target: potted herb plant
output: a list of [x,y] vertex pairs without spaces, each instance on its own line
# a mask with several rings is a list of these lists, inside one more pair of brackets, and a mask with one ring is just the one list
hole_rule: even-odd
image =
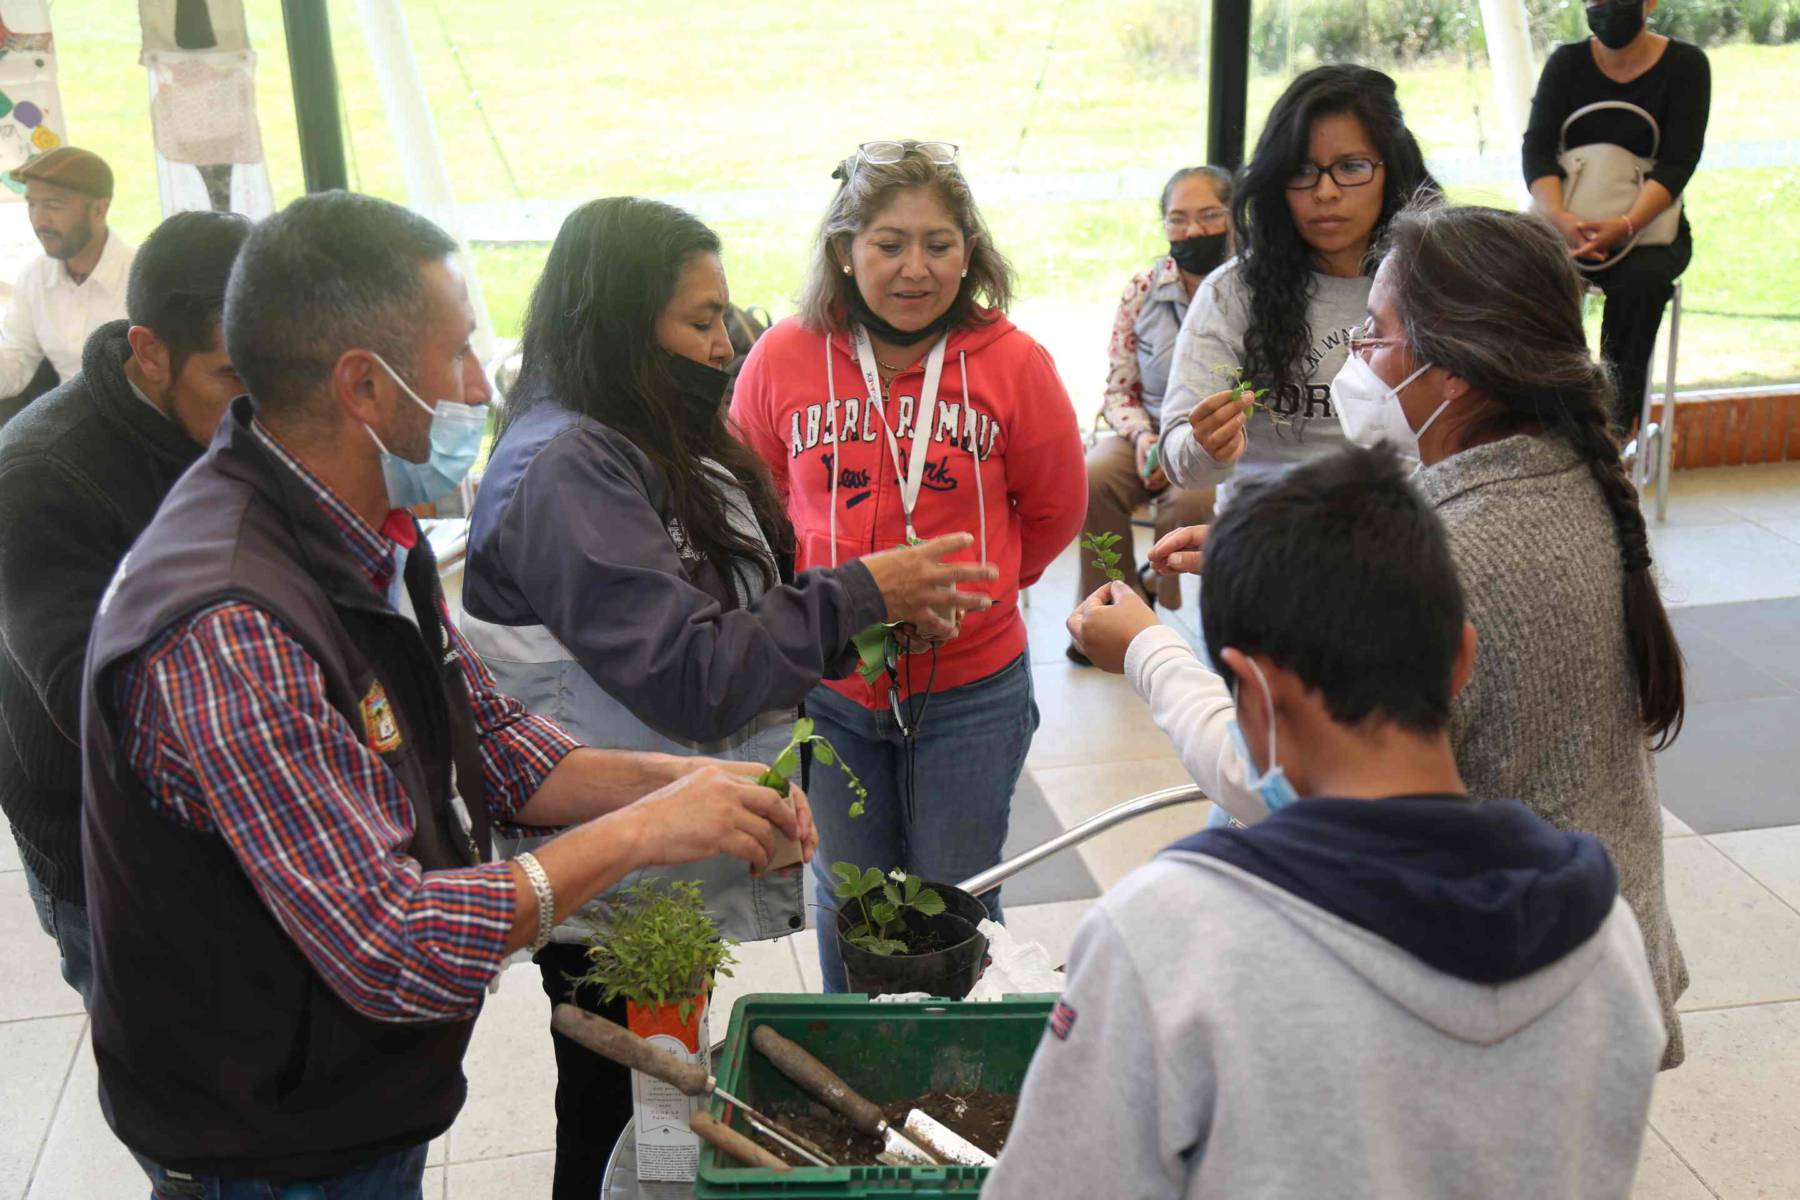
[[833,864],[833,891],[840,901],[836,919],[839,945],[850,990],[875,995],[918,991],[955,1000],[965,997],[979,977],[986,958],[987,940],[977,926],[988,914],[979,900],[954,886],[928,883],[899,869],[884,874],[878,869],[841,862]]

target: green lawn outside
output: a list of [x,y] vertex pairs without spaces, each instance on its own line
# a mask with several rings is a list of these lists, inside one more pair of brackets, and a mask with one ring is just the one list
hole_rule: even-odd
[[[515,195],[445,36],[454,37],[526,199],[573,200],[607,194],[817,189],[780,218],[709,217],[725,239],[734,296],[784,313],[790,307],[834,161],[869,136],[924,135],[957,139],[976,182],[1010,171],[1043,176],[1183,165],[1204,145],[1204,90],[1195,78],[1134,63],[1117,29],[1143,8],[1120,0],[1066,0],[1058,5],[975,6],[944,0],[908,5],[903,39],[896,39],[882,10],[804,0],[757,6],[513,2],[498,26],[476,0],[415,0],[404,7],[461,201],[507,201]],[[1800,168],[1701,172],[1687,196],[1699,248],[1688,276],[1682,386],[1800,379],[1800,301],[1789,281],[1800,276]],[[1051,345],[1079,397],[1096,384],[1107,316],[1127,276],[1159,249],[1152,195],[1099,200],[990,203],[989,224],[1021,274],[1020,321]],[[116,0],[59,0],[54,12],[71,139],[109,157],[122,179],[114,221],[139,237],[159,218],[135,14]],[[1800,77],[1800,45],[1714,47],[1713,142],[1800,137],[1789,106],[1769,103]],[[397,198],[405,191],[353,2],[329,0],[356,187]],[[1484,70],[1442,60],[1397,69],[1402,101],[1428,152],[1497,143]],[[278,0],[247,0],[253,36],[261,55],[260,105],[271,174],[281,201],[302,188]],[[477,244],[475,254],[496,331],[513,336],[547,246]],[[1508,179],[1454,190],[1459,199],[1516,204]],[[1286,81],[1285,74],[1254,77],[1250,107],[1256,122]]]

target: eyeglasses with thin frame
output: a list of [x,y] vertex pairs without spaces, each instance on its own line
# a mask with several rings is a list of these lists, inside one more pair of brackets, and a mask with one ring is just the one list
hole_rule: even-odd
[[1404,339],[1393,337],[1379,337],[1374,334],[1374,319],[1372,316],[1350,331],[1347,341],[1349,352],[1366,359],[1369,352],[1382,346],[1403,344]]
[[1374,180],[1377,168],[1384,165],[1382,161],[1361,157],[1352,157],[1335,162],[1323,168],[1314,163],[1304,163],[1287,181],[1286,190],[1307,191],[1316,189],[1321,179],[1328,174],[1339,187],[1358,187],[1367,185]]
[[1198,225],[1204,233],[1214,234],[1224,232],[1228,226],[1229,211],[1223,207],[1204,208],[1190,217],[1187,213],[1172,213],[1165,216],[1165,230],[1173,240],[1175,235],[1184,233],[1190,225]]
[[958,161],[960,149],[957,143],[931,140],[876,140],[860,144],[858,148],[858,160],[875,165],[885,165],[899,162],[910,152],[916,152],[935,165],[954,165]]

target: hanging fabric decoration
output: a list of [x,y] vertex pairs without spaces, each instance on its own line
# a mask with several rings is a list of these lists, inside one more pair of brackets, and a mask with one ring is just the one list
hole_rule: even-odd
[[256,108],[255,55],[249,44],[242,0],[138,0],[144,42],[140,60],[149,73],[150,101],[163,214],[195,209],[238,212],[259,219],[274,209]]
[[67,136],[63,107],[56,80],[56,61],[49,8],[45,0],[7,0],[0,4],[0,200],[21,200],[26,186],[11,178],[11,171],[38,156],[64,144]]

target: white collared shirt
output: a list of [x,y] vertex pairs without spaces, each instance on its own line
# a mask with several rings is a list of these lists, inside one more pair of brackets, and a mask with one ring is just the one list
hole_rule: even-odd
[[26,387],[43,359],[48,358],[64,382],[81,370],[83,349],[88,336],[100,325],[126,316],[126,286],[135,248],[115,230],[108,230],[102,253],[89,277],[79,286],[69,277],[64,262],[40,254],[20,275],[0,329],[0,398],[15,395]]

